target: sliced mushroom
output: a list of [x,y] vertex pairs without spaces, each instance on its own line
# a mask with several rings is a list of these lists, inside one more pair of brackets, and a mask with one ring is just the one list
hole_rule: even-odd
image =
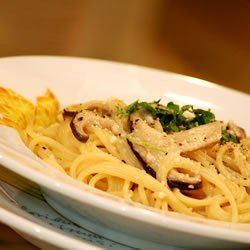
[[77,113],[77,111],[72,111],[65,109],[63,110],[63,114],[62,114],[64,119],[66,119],[66,117],[74,117]]
[[98,101],[90,101],[90,102],[73,105],[68,107],[63,110],[63,115],[64,119],[67,117],[72,117],[76,115],[76,113],[77,113],[83,110],[87,110],[96,112],[102,115],[105,115],[110,116],[113,111],[113,110],[110,104],[110,100],[106,102],[97,100]]
[[111,131],[116,135],[120,134],[119,126],[115,121],[104,115],[102,116],[96,112],[87,110],[83,110],[83,111],[77,113],[72,119],[70,125],[73,135],[80,141],[85,142],[87,141],[89,137],[89,133],[91,133],[94,127],[106,128],[107,129]]
[[236,125],[234,122],[230,121],[229,121],[226,127],[227,130],[229,134],[230,134],[236,137],[239,141],[246,138],[247,137],[246,134],[245,130],[242,128]]
[[71,105],[66,107],[66,109],[65,107],[62,114],[65,121],[66,118],[71,118],[77,114],[75,113],[77,113],[83,110],[84,108],[85,110],[84,105],[85,104],[79,103],[77,104]]
[[87,103],[85,103],[85,106],[86,110],[95,111],[103,114],[110,115],[111,115],[112,111],[113,111],[111,105],[110,107],[109,102],[99,101],[91,101]]
[[167,178],[167,182],[170,188],[177,188],[181,190],[194,190],[198,189],[202,187],[202,181],[201,176],[197,174],[193,176],[187,173],[183,173],[179,172],[175,169],[172,169],[169,174]]
[[147,173],[153,177],[156,178],[156,173],[151,167],[147,165],[139,153],[135,150],[136,146],[132,146],[134,145],[128,140],[127,139],[128,144],[132,150],[134,154],[141,164],[143,168],[146,172]]
[[171,134],[167,134],[164,132],[160,132],[153,128],[148,125],[146,121],[137,116],[131,117],[132,127],[133,131],[128,138],[130,141],[134,150],[139,154],[144,163],[147,168],[152,168],[156,173],[161,163],[163,159],[164,161],[164,156],[170,152],[175,152],[179,153],[191,151],[196,150],[202,148],[219,141],[221,137],[221,122],[215,122],[204,125],[188,130]]

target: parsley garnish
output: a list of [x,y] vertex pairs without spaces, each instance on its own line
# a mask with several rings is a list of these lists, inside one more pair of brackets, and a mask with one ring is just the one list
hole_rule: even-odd
[[222,134],[221,141],[222,144],[227,142],[240,143],[238,139],[233,135],[231,134],[226,130],[222,130]]
[[[144,102],[146,101],[141,102],[137,100],[129,105],[126,109],[118,108],[118,111],[121,116],[129,115],[137,110],[144,109],[151,113],[153,117],[158,118],[160,121],[165,131],[177,132],[195,127],[215,121],[215,116],[210,110],[194,109],[193,105],[188,105],[180,106],[170,101],[167,105],[160,104],[160,100],[152,102]],[[191,119],[183,114],[188,111],[192,117]]]

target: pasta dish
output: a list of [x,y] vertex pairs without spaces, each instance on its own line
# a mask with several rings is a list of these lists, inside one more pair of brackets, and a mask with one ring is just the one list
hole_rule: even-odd
[[119,197],[164,211],[172,211],[192,216],[217,220],[246,223],[250,223],[250,139],[242,128],[231,121],[227,122],[217,120],[214,114],[209,110],[195,108],[191,105],[180,106],[172,102],[163,105],[160,100],[151,102],[147,102],[138,100],[128,105],[114,97],[107,100],[94,100],[84,103],[71,105],[60,110],[59,103],[53,93],[49,90],[42,96],[38,97],[35,105],[22,96],[9,89],[0,87],[0,124],[12,127],[18,130],[25,144],[39,157],[47,163],[75,179],[96,188]]

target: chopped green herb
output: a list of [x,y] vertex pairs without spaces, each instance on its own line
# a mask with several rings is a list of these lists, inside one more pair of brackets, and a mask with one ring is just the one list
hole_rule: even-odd
[[120,106],[116,106],[117,111],[119,114],[121,118],[122,116],[122,118],[128,115],[127,110],[124,108]]
[[[128,105],[126,109],[117,109],[121,116],[128,115],[140,109],[144,109],[151,113],[153,117],[158,118],[160,121],[165,131],[170,132],[177,132],[195,127],[215,121],[215,116],[210,110],[194,109],[192,105],[188,105],[180,106],[170,101],[167,105],[160,104],[160,100],[152,102],[144,102],[146,101],[141,102],[138,100]],[[191,118],[184,115],[186,111],[191,114]]]
[[222,130],[222,134],[221,141],[222,144],[227,142],[240,143],[238,139],[227,131],[228,130]]
[[173,103],[174,102],[169,102],[167,105],[167,109],[172,110],[174,114],[175,113],[178,113],[180,109],[179,107],[180,106]]
[[185,113],[183,112],[187,111],[193,112],[193,106],[191,105],[185,105],[181,107],[181,113]]
[[170,121],[168,125],[168,127],[171,131],[175,132],[179,132],[180,130],[180,128],[173,122],[175,121]]
[[197,121],[199,125],[204,124],[205,124],[215,121],[215,117],[213,113],[211,112],[209,111],[211,110],[206,111],[201,109],[196,109],[195,108],[194,113],[197,116],[194,119],[194,121]]

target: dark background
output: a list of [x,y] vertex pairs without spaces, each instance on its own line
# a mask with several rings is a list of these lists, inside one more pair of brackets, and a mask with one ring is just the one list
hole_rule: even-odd
[[234,88],[245,92],[250,93],[250,0],[212,0],[208,1],[192,0],[130,0],[124,1],[106,0],[0,0],[0,56],[27,55],[62,55],[100,58],[149,66],[194,76]]

